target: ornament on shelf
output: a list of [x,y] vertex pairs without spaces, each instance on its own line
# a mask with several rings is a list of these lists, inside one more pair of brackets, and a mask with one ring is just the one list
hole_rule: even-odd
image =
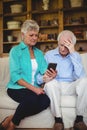
[[48,10],[49,6],[49,0],[43,0],[43,4],[42,8],[45,10]]

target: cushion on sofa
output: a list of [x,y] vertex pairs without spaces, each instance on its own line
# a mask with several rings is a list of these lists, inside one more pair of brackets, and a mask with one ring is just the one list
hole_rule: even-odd
[[[18,104],[18,103],[13,100],[8,96],[6,91],[2,91],[1,89],[0,93],[0,97],[3,97],[1,98],[0,99],[0,108],[4,108],[7,109],[5,108],[10,109],[16,109],[16,108]],[[67,107],[65,108],[70,107],[68,108],[72,107],[75,107],[76,105],[76,97],[74,96],[62,96],[61,103],[62,108],[63,107]],[[68,101],[68,99],[69,99],[69,100]]]

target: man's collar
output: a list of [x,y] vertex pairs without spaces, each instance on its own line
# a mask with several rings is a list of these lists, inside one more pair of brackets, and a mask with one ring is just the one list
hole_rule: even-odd
[[[57,55],[61,55],[62,56],[59,52],[59,48],[58,47],[55,49],[55,53],[53,54]],[[69,57],[71,55],[69,54],[65,57]]]
[[59,54],[59,49],[58,46],[55,50],[55,55],[59,55],[60,53]]

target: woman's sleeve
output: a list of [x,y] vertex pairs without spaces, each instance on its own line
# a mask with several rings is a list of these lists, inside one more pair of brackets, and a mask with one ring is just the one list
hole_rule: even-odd
[[21,58],[19,58],[17,50],[14,48],[16,47],[12,48],[10,52],[10,56],[9,60],[11,61],[9,61],[10,67],[10,77],[13,83],[17,82],[18,80],[22,78],[21,75],[20,63],[19,60]]

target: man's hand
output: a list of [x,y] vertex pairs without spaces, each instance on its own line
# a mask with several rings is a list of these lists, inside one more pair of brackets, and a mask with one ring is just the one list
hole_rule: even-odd
[[74,44],[70,42],[72,41],[69,40],[65,40],[64,42],[64,46],[67,47],[70,53],[73,53],[75,50]]

